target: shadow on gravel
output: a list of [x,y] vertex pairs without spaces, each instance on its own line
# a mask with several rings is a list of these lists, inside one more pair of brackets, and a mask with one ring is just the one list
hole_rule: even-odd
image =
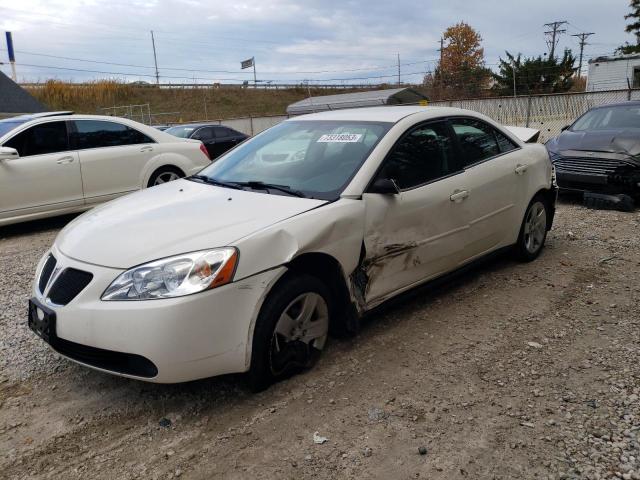
[[[249,401],[261,401],[265,395],[282,394],[298,383],[309,381],[306,373],[291,378],[261,393],[254,394],[247,388],[242,374],[228,375],[178,384],[153,384],[93,371],[82,366],[70,363],[60,374],[67,376],[74,395],[92,392],[103,396],[115,410],[143,410],[158,419],[175,412],[181,412],[198,411],[216,416],[224,411],[219,407],[236,405]],[[440,299],[445,299],[458,291],[463,291],[480,277],[518,264],[506,250],[477,262],[454,274],[407,292],[375,309],[363,319],[361,332],[357,340],[332,339],[321,360],[318,370],[322,371],[323,363],[334,364],[341,361],[338,356],[348,355],[351,350],[357,347],[358,342],[371,340],[411,319],[413,313]],[[382,324],[386,328],[374,328]]]
[[14,224],[2,227],[0,227],[0,239],[15,237],[37,233],[45,232],[51,230],[61,229],[80,214],[70,214],[61,216],[54,217]]

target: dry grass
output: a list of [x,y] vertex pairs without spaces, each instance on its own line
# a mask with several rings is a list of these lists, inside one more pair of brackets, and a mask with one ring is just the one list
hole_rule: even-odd
[[[149,104],[155,123],[221,119],[248,116],[280,115],[285,113],[287,105],[307,97],[309,93],[306,88],[298,88],[271,90],[234,87],[180,88],[158,88],[154,86],[126,84],[114,81],[97,81],[82,85],[65,83],[51,80],[42,85],[26,87],[30,93],[52,110],[72,110],[79,113],[104,114],[103,108],[108,107],[128,105]],[[327,95],[337,93],[345,93],[355,90],[333,89],[311,89],[311,95]]]

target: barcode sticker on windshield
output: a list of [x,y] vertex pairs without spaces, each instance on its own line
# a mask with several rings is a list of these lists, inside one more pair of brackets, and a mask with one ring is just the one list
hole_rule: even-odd
[[326,134],[321,136],[317,141],[317,143],[354,143],[359,142],[362,137],[362,134],[355,134],[344,133],[340,134]]

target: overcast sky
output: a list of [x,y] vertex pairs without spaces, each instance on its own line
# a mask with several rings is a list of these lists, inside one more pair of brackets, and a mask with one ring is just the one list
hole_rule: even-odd
[[[487,66],[493,68],[505,50],[530,56],[545,53],[544,23],[567,19],[566,33],[560,37],[559,48],[569,47],[578,52],[578,39],[570,34],[594,31],[585,50],[585,58],[612,53],[616,46],[633,39],[624,31],[628,0],[538,0],[534,1],[406,0],[298,0],[227,0],[223,1],[177,0],[0,0],[0,28],[13,32],[19,81],[41,81],[52,78],[80,81],[99,78],[154,81],[153,55],[149,31],[154,29],[161,82],[200,82],[253,80],[253,72],[240,69],[240,61],[255,55],[258,80],[283,82],[307,79],[319,82],[340,79],[353,83],[377,83],[397,80],[397,56],[399,52],[403,82],[418,82],[425,72],[434,69],[439,39],[446,27],[463,20],[482,34]],[[6,43],[0,38],[0,70],[8,74]],[[384,77],[360,79],[356,77]]]

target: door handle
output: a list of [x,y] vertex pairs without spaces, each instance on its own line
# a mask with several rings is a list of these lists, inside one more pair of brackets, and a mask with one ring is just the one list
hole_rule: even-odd
[[140,148],[140,152],[142,152],[153,151],[153,147],[151,146],[144,146]]
[[469,195],[469,192],[466,190],[455,190],[450,196],[450,200],[456,203],[459,203],[466,199]]
[[56,163],[59,165],[69,164],[73,162],[74,160],[75,159],[71,156],[66,156],[59,159],[58,159]]
[[515,169],[515,173],[518,175],[522,175],[527,171],[528,167],[528,165],[524,165],[518,164]]

